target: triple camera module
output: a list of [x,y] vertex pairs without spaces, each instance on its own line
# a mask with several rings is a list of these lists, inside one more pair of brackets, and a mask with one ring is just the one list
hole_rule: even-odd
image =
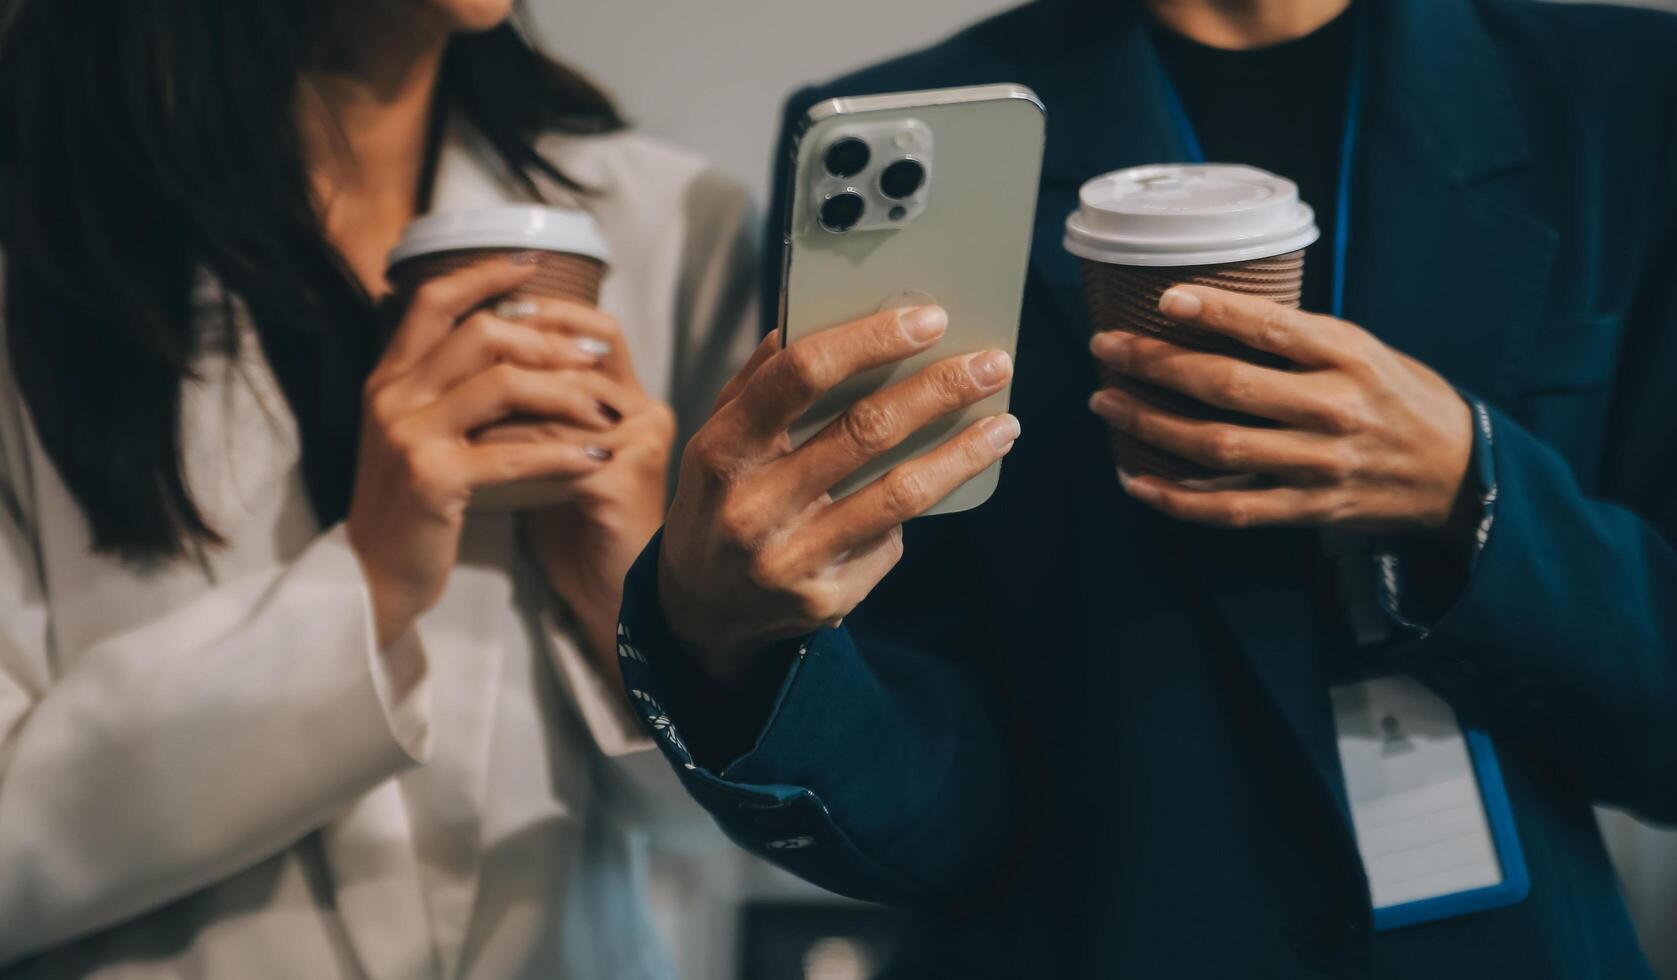
[[914,120],[898,120],[887,123],[847,127],[832,137],[820,151],[820,167],[812,200],[819,201],[815,217],[820,227],[831,233],[888,228],[904,224],[924,209],[930,151],[930,130]]

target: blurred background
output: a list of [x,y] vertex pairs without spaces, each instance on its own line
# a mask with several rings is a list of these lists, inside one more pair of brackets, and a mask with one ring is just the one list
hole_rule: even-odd
[[[668,0],[527,0],[535,27],[547,48],[607,86],[632,121],[646,131],[701,153],[751,187],[760,204],[766,200],[770,154],[783,98],[795,88],[935,41],[963,25],[1013,5],[1012,0],[859,0],[838,4],[806,0],[710,0],[672,3]],[[835,899],[723,844],[708,852],[655,855],[655,902],[686,980],[864,980],[882,961],[898,924],[895,915]],[[1677,980],[1677,834],[1644,827],[1621,814],[1603,813],[1602,821],[1647,948],[1662,977]],[[1647,5],[1677,7],[1677,0],[1641,0]]]

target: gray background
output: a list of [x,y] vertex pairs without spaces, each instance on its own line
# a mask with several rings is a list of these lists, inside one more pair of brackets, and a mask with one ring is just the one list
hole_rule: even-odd
[[[533,22],[547,48],[607,86],[633,121],[647,131],[700,152],[748,183],[760,203],[764,200],[770,149],[783,97],[800,84],[822,81],[846,70],[934,41],[962,25],[1014,4],[1005,0],[849,0],[843,4],[810,0],[529,0]],[[720,847],[704,853],[659,855],[654,899],[677,949],[685,980],[732,980],[735,906],[746,896],[777,896],[804,901],[819,894],[742,854]],[[1648,948],[1664,976],[1677,980],[1677,835],[1646,829],[1619,815],[1606,814],[1604,824]],[[1677,7],[1677,0],[1643,0],[1649,5]]]

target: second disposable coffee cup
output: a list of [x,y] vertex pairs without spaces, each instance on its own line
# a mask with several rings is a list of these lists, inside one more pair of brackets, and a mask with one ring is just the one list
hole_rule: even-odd
[[[424,282],[490,259],[528,252],[538,269],[518,291],[521,296],[561,299],[596,306],[610,251],[594,219],[583,211],[523,205],[440,212],[424,216],[411,223],[390,255],[387,276],[399,297],[408,298]],[[534,480],[481,489],[472,494],[472,511],[504,511],[546,506],[561,502],[568,496],[563,481]]]
[[[1305,248],[1319,237],[1311,207],[1300,200],[1294,182],[1254,167],[1225,164],[1170,164],[1128,168],[1092,179],[1081,187],[1079,208],[1067,218],[1064,247],[1082,260],[1090,327],[1097,332],[1119,330],[1163,339],[1184,347],[1225,355],[1269,366],[1283,366],[1286,362],[1217,333],[1177,323],[1158,312],[1160,294],[1176,284],[1200,284],[1256,296],[1290,307],[1298,306],[1303,279]],[[1193,463],[1112,429],[1111,448],[1120,470],[1131,475],[1155,474],[1200,487],[1230,486],[1242,479]],[[1102,385],[1118,387],[1161,408],[1183,416],[1262,426],[1265,421],[1215,408],[1191,398],[1102,369]]]

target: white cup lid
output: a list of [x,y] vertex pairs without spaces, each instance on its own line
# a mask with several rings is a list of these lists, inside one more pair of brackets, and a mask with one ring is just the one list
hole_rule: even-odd
[[411,222],[387,260],[391,266],[417,256],[457,250],[487,248],[532,249],[582,255],[606,262],[610,252],[593,218],[585,212],[539,206],[520,205],[439,212],[426,215]]
[[1088,180],[1079,190],[1080,207],[1067,218],[1064,248],[1080,257],[1113,264],[1143,266],[1181,266],[1237,262],[1283,254],[1308,246],[1319,237],[1311,207],[1300,200],[1294,182],[1255,167],[1229,164],[1166,164],[1131,167]]

